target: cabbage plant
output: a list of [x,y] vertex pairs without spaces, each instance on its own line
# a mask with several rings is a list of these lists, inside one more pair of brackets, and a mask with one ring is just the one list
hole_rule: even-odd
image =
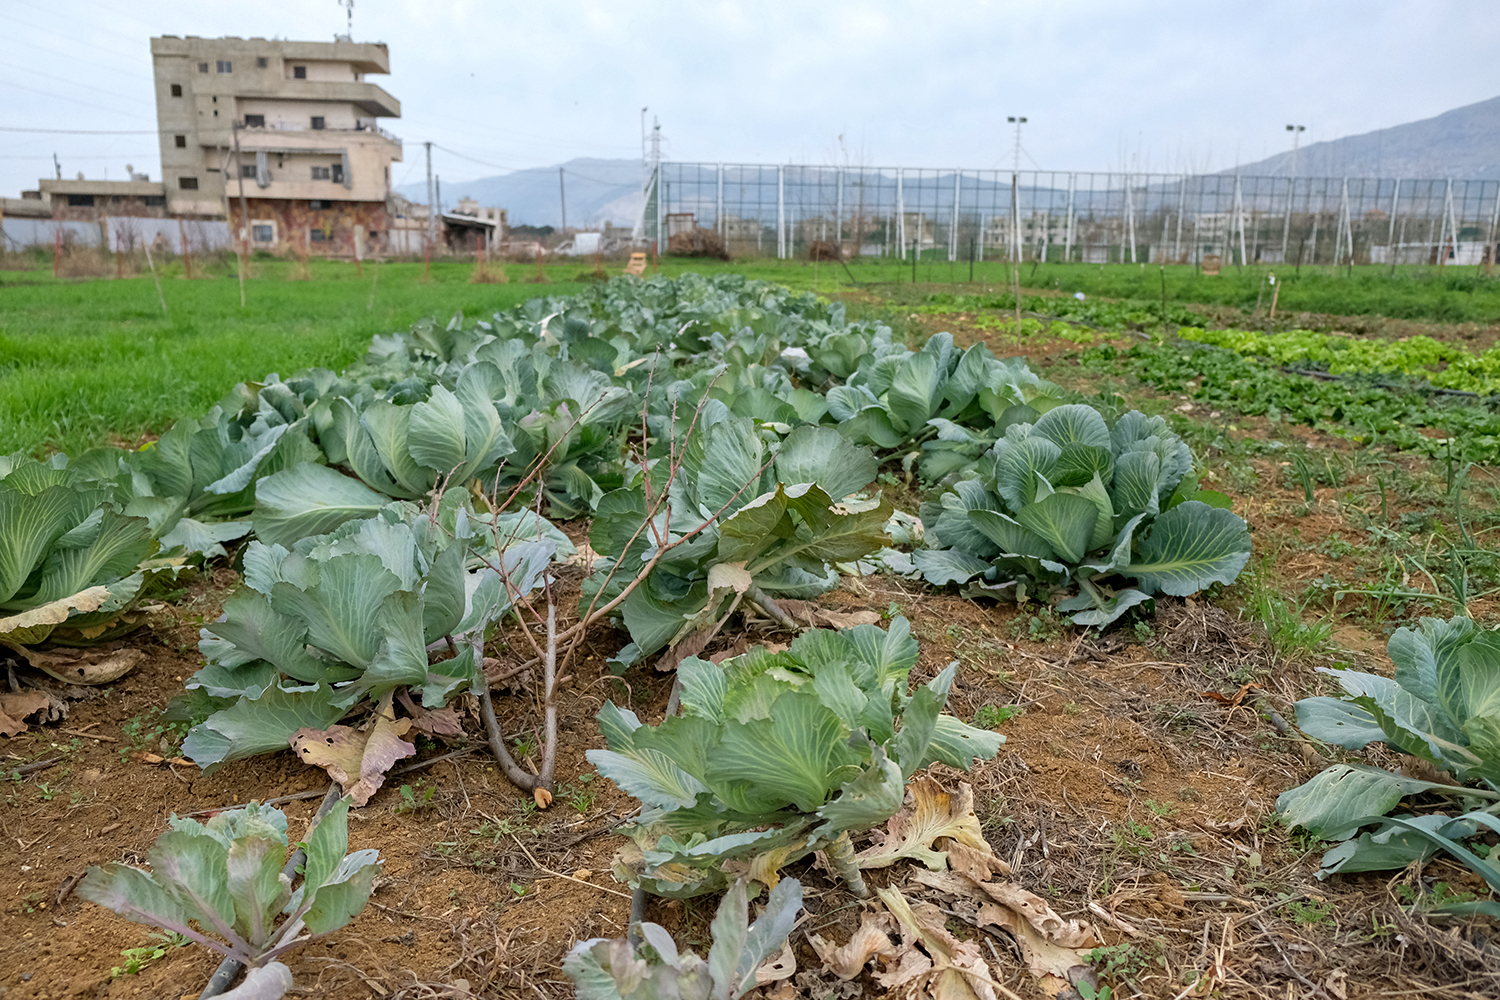
[[140,596],[150,573],[142,565],[159,549],[148,518],[123,514],[114,486],[86,479],[60,455],[45,463],[23,456],[0,457],[0,644],[17,650],[46,641],[75,646],[107,638]]
[[966,584],[968,595],[1012,593],[1018,600],[1077,589],[1056,606],[1082,625],[1105,625],[1159,592],[1180,597],[1235,580],[1249,558],[1249,529],[1222,495],[1196,489],[1190,450],[1161,418],[1129,411],[1111,427],[1093,406],[1070,404],[1052,408],[1031,422],[1010,424],[969,477],[952,483],[936,500],[922,504],[922,516],[930,548],[917,550],[912,558],[931,585]]
[[223,618],[203,629],[200,650],[208,661],[186,684],[225,705],[188,734],[183,752],[205,768],[284,748],[298,728],[325,729],[364,697],[378,697],[402,685],[420,691],[424,706],[437,708],[456,692],[472,689],[481,674],[475,645],[466,642],[452,658],[428,665],[427,645],[457,635],[478,634],[534,588],[557,548],[555,539],[516,540],[492,561],[505,575],[488,566],[469,568],[476,541],[473,521],[455,493],[431,514],[410,503],[390,503],[371,517],[346,522],[330,533],[302,538],[290,546],[253,541],[244,554],[244,585],[226,599]]
[[591,939],[575,944],[563,961],[562,970],[573,980],[578,1000],[661,1000],[668,997],[680,1000],[736,1000],[759,984],[756,974],[762,963],[785,946],[802,904],[801,884],[795,879],[785,879],[770,892],[763,914],[750,923],[746,884],[738,881],[725,895],[710,926],[713,941],[707,960],[690,951],[681,952],[666,929],[648,921],[639,924],[640,936],[648,948],[638,948],[627,939]]
[[806,599],[834,588],[840,577],[830,564],[856,560],[890,544],[882,528],[893,510],[888,501],[847,499],[874,479],[878,467],[869,450],[853,445],[832,429],[802,425],[783,438],[749,418],[733,417],[719,400],[707,401],[681,455],[659,460],[630,486],[603,496],[590,533],[591,546],[602,559],[584,585],[582,603],[585,608],[608,602],[625,589],[643,564],[660,555],[644,581],[631,592],[618,609],[634,643],[633,655],[649,655],[698,631],[712,630],[742,598],[771,604],[777,596]]
[[[1463,784],[1423,780],[1366,765],[1335,764],[1279,798],[1276,806],[1290,825],[1301,826],[1323,839],[1343,841],[1324,856],[1322,874],[1398,868],[1444,849],[1479,872],[1500,893],[1500,871],[1457,842],[1500,826],[1500,684],[1500,632],[1482,629],[1465,616],[1446,620],[1423,618],[1418,628],[1398,628],[1386,649],[1396,668],[1392,677],[1350,670],[1319,669],[1337,680],[1344,693],[1339,697],[1314,697],[1297,702],[1298,725],[1307,735],[1353,751],[1376,741],[1428,762],[1436,772],[1447,772]],[[1469,807],[1460,816],[1445,812],[1387,816],[1404,798],[1421,793],[1439,793]],[[1500,915],[1500,907],[1490,902],[1488,912]],[[1375,829],[1354,836],[1365,825]]]
[[348,797],[339,801],[307,834],[301,884],[292,889],[292,879],[283,872],[288,847],[287,818],[280,810],[256,804],[219,813],[205,824],[173,816],[166,831],[147,854],[150,872],[118,863],[89,867],[75,894],[133,920],[181,935],[248,968],[245,984],[227,996],[276,1000],[293,986],[290,970],[277,959],[286,952],[344,927],[365,908],[381,865],[377,850],[365,849],[346,855]]
[[901,808],[907,779],[935,761],[968,771],[974,760],[994,757],[1004,737],[969,726],[943,712],[958,663],[951,664],[927,684],[908,690],[908,676],[919,655],[907,621],[897,616],[886,631],[875,626],[805,632],[780,654],[758,648],[717,665],[692,656],[678,665],[682,710],[655,726],[642,724],[634,713],[607,702],[597,717],[609,749],[587,752],[598,771],[643,804],[639,818],[622,830],[637,850],[616,869],[623,880],[662,896],[686,897],[723,888],[728,865],[737,864],[755,880],[774,885],[778,868],[818,849],[823,851],[854,892],[865,894],[850,838],[887,820]]

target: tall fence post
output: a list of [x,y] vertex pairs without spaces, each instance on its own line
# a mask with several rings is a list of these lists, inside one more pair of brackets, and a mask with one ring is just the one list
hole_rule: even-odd
[[[1390,261],[1393,275],[1398,255],[1398,246],[1396,241],[1397,233],[1397,218],[1402,180],[1398,178],[1395,182],[1393,193],[1388,239]],[[1497,200],[1497,209],[1500,209],[1500,200]]]
[[785,220],[785,188],[784,167],[778,165],[777,170],[777,255],[778,259],[786,259]]
[[1488,230],[1485,250],[1482,258],[1485,264],[1485,272],[1487,276],[1491,274],[1494,261],[1497,224],[1500,224],[1500,185],[1497,185],[1497,195]]
[[955,168],[954,200],[950,230],[949,249],[949,259],[952,263],[957,259],[958,245],[959,210],[961,190],[961,171]]
[[904,205],[903,172],[902,168],[897,168],[896,177],[896,216],[897,240],[903,261],[906,255],[905,209]]
[[1186,174],[1180,179],[1178,206],[1176,216],[1173,260],[1181,260],[1182,256],[1181,244],[1182,230],[1182,217],[1185,204]]
[[1126,173],[1124,177],[1124,185],[1126,221],[1131,263],[1137,263],[1137,253],[1135,223],[1134,200],[1132,186],[1132,175]]
[[1072,245],[1074,239],[1076,174],[1070,172],[1069,179],[1067,210],[1067,218],[1065,234],[1064,262],[1071,260]]
[[727,229],[724,222],[724,163],[719,163],[717,167],[717,194],[715,227],[719,232],[722,245],[727,243]]
[[844,194],[844,171],[841,165],[837,170],[836,181],[837,189],[836,194],[835,243],[840,249],[841,257],[843,244],[842,231],[842,225]]
[[1242,184],[1240,176],[1236,174],[1235,178],[1233,208],[1234,218],[1239,230],[1240,259],[1239,263],[1242,268],[1247,264],[1245,245],[1245,216],[1242,192]]

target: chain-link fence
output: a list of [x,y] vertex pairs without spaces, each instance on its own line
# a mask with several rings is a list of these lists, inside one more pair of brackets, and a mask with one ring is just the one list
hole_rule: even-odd
[[1479,264],[1494,255],[1500,204],[1500,181],[1146,174],[749,165],[664,162],[648,179],[642,231],[649,242],[700,229],[716,232],[730,254],[805,258],[819,241],[847,255],[906,257],[915,252],[954,260],[1013,259],[1099,263],[1142,262],[1196,264],[1215,254],[1226,263],[1330,263]]

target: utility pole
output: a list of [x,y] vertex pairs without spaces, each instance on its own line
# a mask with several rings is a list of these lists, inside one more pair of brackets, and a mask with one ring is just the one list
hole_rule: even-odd
[[247,204],[243,182],[244,178],[238,134],[240,125],[236,122],[233,126],[234,154],[236,172],[238,177],[238,192],[241,215],[240,242],[241,250],[239,272],[240,295],[242,309],[245,305],[244,276],[248,254],[248,238],[250,222],[247,209]]
[[431,159],[432,142],[424,142],[426,154],[426,166],[428,213],[427,240],[429,248],[435,239],[435,233],[436,217],[434,211],[434,190]]
[[653,116],[650,140],[650,168],[656,205],[655,216],[652,221],[653,242],[658,244],[662,242],[661,221],[664,214],[660,174],[661,154],[660,146],[661,136],[658,116]]
[[559,174],[560,196],[562,224],[561,231],[564,236],[567,228],[566,223],[566,206],[565,189],[564,168],[559,166]]
[[1305,130],[1306,126],[1289,124],[1284,127],[1293,134],[1294,142],[1291,165],[1291,174],[1288,193],[1288,200],[1284,223],[1282,258],[1285,263],[1289,242],[1289,229],[1295,190],[1295,184],[1297,173],[1297,158],[1300,135]]

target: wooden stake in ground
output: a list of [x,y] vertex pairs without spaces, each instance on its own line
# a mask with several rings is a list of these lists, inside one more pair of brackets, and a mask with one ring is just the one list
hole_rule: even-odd
[[158,295],[159,301],[163,310],[164,314],[168,313],[158,275],[154,267],[154,263],[151,255],[149,240],[144,243],[145,253],[149,268],[150,268]]
[[1279,295],[1279,286],[1273,273],[1269,278],[1273,292],[1272,300],[1270,306],[1268,321],[1268,332],[1273,324]]
[[181,252],[183,258],[186,278],[191,280],[192,276],[191,263],[191,259],[188,239],[186,235],[183,222],[179,218],[179,232]]

